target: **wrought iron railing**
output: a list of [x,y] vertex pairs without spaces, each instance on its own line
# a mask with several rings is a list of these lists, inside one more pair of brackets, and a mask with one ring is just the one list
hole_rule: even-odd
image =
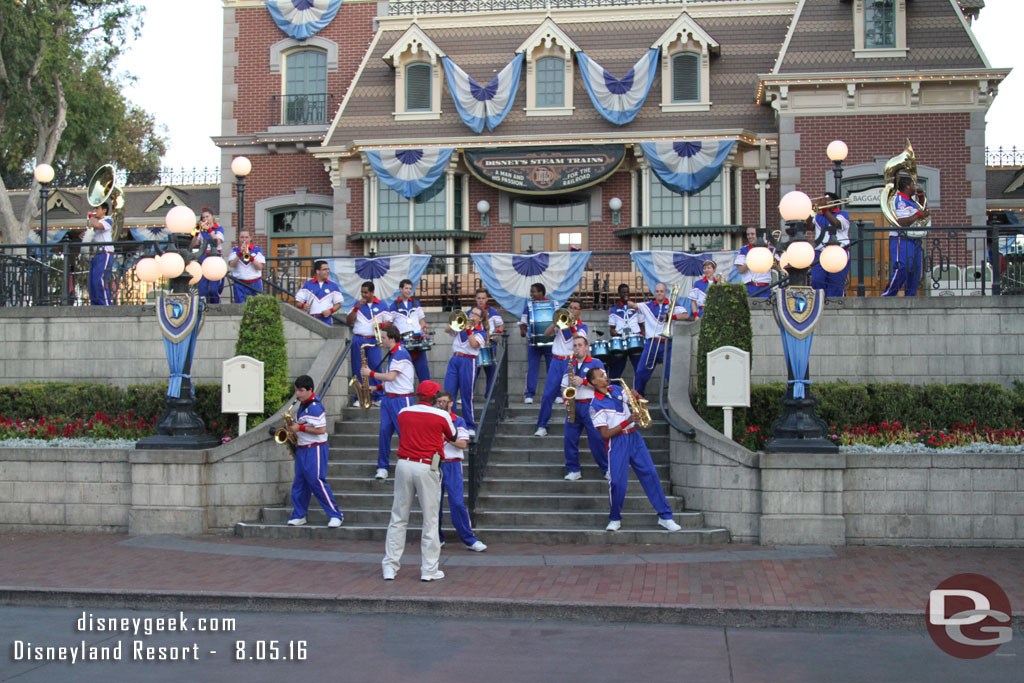
[[1024,165],[1024,148],[1011,147],[1007,149],[1001,146],[996,148],[986,147],[985,152],[986,166],[1020,166]]
[[[221,176],[219,169],[214,167],[207,168],[177,169],[166,167],[159,170],[147,171],[129,171],[122,169],[115,171],[115,184],[120,187],[145,186],[168,186],[213,185],[219,184]],[[84,188],[91,178],[91,174],[78,174],[58,173],[51,185],[56,188]],[[28,173],[5,176],[5,182],[9,190],[26,189],[30,187],[33,181],[32,175]]]
[[468,452],[468,462],[470,474],[468,507],[471,517],[475,515],[476,505],[487,467],[490,453],[493,448],[499,426],[503,420],[508,404],[508,374],[507,333],[503,333],[499,344],[496,377],[486,398],[477,423],[477,433],[470,440]]
[[683,0],[393,0],[389,3],[388,12],[389,16],[405,16],[414,14],[437,14],[502,11],[560,9],[585,8],[596,8],[624,6],[671,5],[684,6]]
[[333,95],[329,93],[311,94],[272,95],[272,106],[280,125],[326,125],[328,121],[328,116],[332,109]]

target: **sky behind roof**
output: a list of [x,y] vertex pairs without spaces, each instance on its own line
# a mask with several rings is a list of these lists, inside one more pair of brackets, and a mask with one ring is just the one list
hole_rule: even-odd
[[[147,0],[145,24],[140,39],[132,42],[117,68],[137,76],[137,82],[128,89],[127,97],[154,115],[158,123],[167,127],[168,149],[162,164],[175,169],[217,168],[220,162],[219,151],[209,138],[220,134],[221,109],[223,10],[220,0]],[[996,68],[1015,68],[1014,72],[1004,81],[987,117],[987,146],[1024,147],[1019,114],[1024,108],[1024,54],[1019,45],[1019,27],[1024,24],[1024,3],[1020,0],[988,0],[973,28],[991,65]]]

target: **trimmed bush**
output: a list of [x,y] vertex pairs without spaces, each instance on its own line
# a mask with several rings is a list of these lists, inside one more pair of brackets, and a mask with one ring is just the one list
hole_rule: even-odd
[[[284,329],[280,309],[280,304],[276,298],[268,295],[257,295],[247,299],[244,309],[234,355],[246,355],[264,362],[264,417],[271,415],[278,410],[292,392],[292,384],[288,374],[288,364]],[[254,427],[264,420],[258,416],[249,416],[249,425]]]
[[[698,367],[695,404],[700,415],[719,432],[724,430],[724,413],[720,407],[708,408],[706,400],[707,365],[707,353],[723,346],[734,346],[750,353],[752,349],[752,334],[750,310],[745,285],[719,284],[708,288],[703,314],[701,319],[698,341]],[[733,435],[746,433],[748,408],[736,408],[733,412]]]

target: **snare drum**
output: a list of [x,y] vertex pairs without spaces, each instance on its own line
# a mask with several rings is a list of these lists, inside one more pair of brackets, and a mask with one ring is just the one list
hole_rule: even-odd
[[609,346],[611,354],[616,355],[622,355],[627,352],[626,345],[626,338],[621,336],[614,336],[610,338]]
[[603,360],[601,361],[608,359],[611,354],[609,342],[607,340],[600,339],[593,341],[590,345],[590,353],[593,357]]
[[645,342],[644,335],[633,334],[635,335],[630,335],[625,339],[626,345],[627,354],[634,355],[642,353]]
[[412,333],[408,333],[402,336],[402,343],[408,351],[428,351],[432,346],[432,340],[426,335],[421,334],[415,335]]
[[549,346],[553,344],[554,336],[545,336],[543,332],[553,323],[555,307],[553,302],[545,301],[529,301],[528,306],[528,343],[533,346]]
[[496,348],[488,345],[480,346],[477,362],[478,367],[491,366],[496,364],[496,353],[495,355]]

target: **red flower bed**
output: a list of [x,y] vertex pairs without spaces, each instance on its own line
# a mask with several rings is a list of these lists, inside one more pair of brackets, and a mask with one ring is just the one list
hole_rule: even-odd
[[[827,438],[840,445],[868,445],[878,447],[895,444],[918,443],[932,448],[943,449],[966,446],[978,442],[1000,445],[1024,445],[1024,428],[1019,427],[996,429],[973,422],[969,424],[956,424],[949,428],[935,429],[923,422],[913,427],[894,421],[867,425],[847,426],[840,430],[833,424]],[[738,435],[737,442],[751,450],[760,450],[771,437],[771,433],[754,426],[749,426],[745,434]]]

